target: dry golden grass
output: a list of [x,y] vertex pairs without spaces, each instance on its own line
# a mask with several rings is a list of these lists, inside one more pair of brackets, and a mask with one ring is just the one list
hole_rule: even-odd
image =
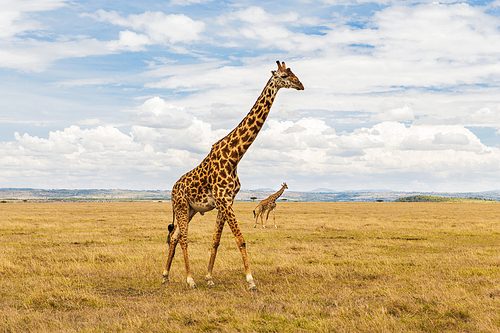
[[167,253],[166,229],[171,220],[171,207],[169,202],[123,203],[0,203],[0,332],[194,332],[205,331],[235,332],[496,332],[500,331],[500,203],[279,203],[276,216],[279,228],[254,229],[252,210],[257,203],[235,203],[235,211],[246,241],[254,277],[259,288],[257,292],[247,292],[241,257],[228,227],[224,231],[214,271],[215,289],[208,289],[204,281],[216,216],[214,211],[194,218],[189,231],[191,264],[199,290],[190,290],[185,283],[185,273],[179,247],[172,266],[170,284],[163,286],[161,276]]

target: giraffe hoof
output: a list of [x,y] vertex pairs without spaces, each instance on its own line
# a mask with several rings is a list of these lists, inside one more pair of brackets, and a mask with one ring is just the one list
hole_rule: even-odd
[[164,276],[162,282],[162,284],[168,284],[169,282],[168,276]]
[[209,288],[213,288],[215,285],[212,278],[211,274],[207,274],[207,276],[205,277],[207,284],[207,285]]
[[187,283],[189,286],[190,287],[193,289],[197,289],[197,286],[195,282],[194,283],[194,279],[190,278],[187,278]]
[[253,285],[249,286],[249,291],[257,291],[258,289],[256,285]]

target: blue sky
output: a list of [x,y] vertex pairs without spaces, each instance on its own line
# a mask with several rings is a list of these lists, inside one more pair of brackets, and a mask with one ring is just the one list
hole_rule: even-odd
[[305,91],[280,90],[264,128],[239,165],[239,175],[244,189],[277,188],[286,180],[290,190],[305,191],[323,187],[335,190],[459,191],[500,190],[500,2],[364,1],[308,1],[268,2],[250,1],[228,2],[195,0],[159,1],[2,1],[0,16],[0,187],[72,188],[170,189],[178,178],[202,161],[215,141],[229,133],[249,111],[276,66],[275,60],[285,61],[304,84]]

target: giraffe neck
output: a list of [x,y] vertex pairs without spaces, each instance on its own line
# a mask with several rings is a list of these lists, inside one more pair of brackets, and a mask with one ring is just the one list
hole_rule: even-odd
[[270,197],[271,201],[274,201],[281,196],[285,189],[284,185],[279,191],[274,194],[273,193]]
[[240,161],[243,156],[255,139],[262,128],[269,113],[279,88],[273,80],[272,77],[267,83],[254,105],[247,115],[236,128],[231,131],[227,136],[217,142],[213,147],[214,148],[221,151],[221,158],[230,160],[236,164]]

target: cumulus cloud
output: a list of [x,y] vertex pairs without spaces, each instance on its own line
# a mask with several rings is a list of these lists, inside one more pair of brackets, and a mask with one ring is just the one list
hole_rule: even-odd
[[[130,105],[138,100],[146,101],[134,109],[125,101],[119,107],[129,110],[124,118],[90,112],[67,121],[89,127],[85,129],[68,125],[43,137],[27,134],[15,134],[15,140],[0,143],[0,164],[6,172],[0,182],[10,187],[9,179],[49,179],[50,175],[61,175],[68,184],[79,177],[117,183],[126,178],[155,183],[162,175],[169,183],[195,165],[208,153],[212,144],[236,126],[253,104],[275,66],[274,60],[285,60],[305,85],[305,92],[280,91],[268,121],[243,160],[239,172],[242,179],[281,178],[285,175],[302,188],[327,187],[349,189],[388,186],[396,183],[422,187],[424,183],[469,182],[481,189],[498,182],[499,149],[484,145],[468,126],[490,127],[489,133],[498,132],[500,121],[499,57],[500,20],[485,7],[456,3],[415,2],[410,5],[383,1],[376,12],[354,14],[359,2],[343,1],[345,8],[339,13],[337,7],[301,10],[299,5],[290,5],[290,11],[281,12],[269,7],[224,7],[217,18],[186,14],[174,14],[152,11],[131,14],[125,11],[101,9],[75,18],[107,29],[86,30],[87,35],[50,31],[36,11],[49,11],[65,6],[66,1],[29,1],[31,11],[20,9],[15,1],[0,14],[0,66],[28,71],[45,71],[58,60],[90,56],[138,52],[129,58],[113,57],[120,65],[140,62],[143,67],[123,70],[126,74],[93,73],[69,71],[65,79],[59,74],[72,66],[80,68],[81,63],[67,61],[57,72],[58,84],[52,84],[58,101],[65,95],[77,94],[95,88],[117,87],[124,77],[143,89],[121,93]],[[176,0],[169,4],[178,6],[206,2],[202,0]],[[96,30],[106,30],[106,35],[95,34]],[[126,123],[127,127],[105,126]],[[89,101],[89,110],[98,105]],[[159,59],[157,50],[166,51]],[[178,58],[173,53],[189,55]]]
[[162,12],[155,12],[147,11],[142,14],[132,14],[126,17],[122,17],[115,11],[107,12],[101,9],[93,14],[85,14],[101,22],[109,22],[115,25],[132,29],[142,34],[127,30],[120,32],[120,40],[112,45],[117,46],[125,46],[135,48],[139,48],[143,45],[187,43],[198,41],[202,38],[200,34],[205,29],[205,23],[201,21],[196,21],[183,14],[173,14],[167,15]]
[[472,126],[495,127],[500,127],[500,103],[491,107],[484,107],[476,111],[470,112],[467,113],[463,120],[467,125]]
[[[353,188],[359,188],[361,178],[374,186],[378,179],[391,178],[384,188],[389,188],[398,182],[396,174],[413,182],[431,179],[438,183],[452,177],[465,177],[469,183],[494,176],[500,166],[500,149],[484,146],[474,134],[462,126],[408,126],[402,123],[392,122],[379,123],[369,128],[362,128],[349,133],[335,133],[323,120],[308,118],[294,122],[270,120],[241,162],[239,172],[242,182],[258,174],[266,173],[266,177],[280,179],[285,175],[303,189],[319,187],[321,179],[331,187],[338,186],[346,181],[346,176],[360,178],[352,181]],[[182,174],[198,164],[208,152],[212,144],[228,133],[230,129],[212,131],[210,124],[193,118],[189,127],[181,129],[140,126],[133,126],[128,135],[113,126],[101,126],[84,130],[74,125],[62,131],[52,131],[46,139],[26,134],[16,134],[16,141],[0,143],[1,156],[0,165],[4,171],[0,182],[8,187],[8,177],[23,177],[27,180],[41,182],[51,174],[58,174],[64,184],[71,184],[71,179],[89,179],[115,184],[124,181],[123,177],[133,174],[151,186],[152,182],[161,179],[169,186]],[[310,179],[304,184],[300,179]]]
[[[389,6],[368,17],[365,25],[360,27],[324,20],[313,20],[304,13],[291,11],[276,15],[256,6],[234,10],[217,17],[220,28],[213,33],[220,35],[214,41],[235,48],[268,50],[270,46],[290,58],[297,57],[289,62],[307,89],[299,95],[289,94],[282,109],[307,110],[312,108],[326,110],[362,111],[373,114],[370,123],[388,121],[408,122],[430,116],[438,123],[454,123],[472,126],[481,123],[485,126],[498,123],[499,90],[495,82],[500,78],[499,51],[495,46],[500,43],[500,21],[495,17],[487,14],[482,7],[475,7],[464,4],[441,4],[421,3],[411,6]],[[253,98],[248,89],[262,86],[258,73],[267,73],[270,60],[252,57],[250,62],[243,58],[243,66],[224,66],[217,64],[215,68],[207,68],[203,71],[192,71],[183,66],[163,66],[148,73],[161,79],[145,84],[146,88],[159,88],[193,93],[192,98],[187,103],[201,107],[200,101],[244,107],[251,104]],[[471,107],[481,102],[488,103],[491,114],[471,117]],[[323,24],[320,33],[305,34],[311,24]]]
[[373,116],[373,120],[378,122],[381,121],[394,121],[399,122],[410,121],[414,119],[414,115],[413,112],[408,105],[405,104],[401,107],[397,108],[392,108],[384,111]]
[[147,100],[135,110],[129,112],[129,117],[133,125],[132,127],[131,134],[135,141],[150,144],[160,150],[167,150],[170,148],[181,149],[196,154],[201,154],[208,153],[212,144],[229,132],[225,129],[213,130],[211,124],[197,118],[180,107],[173,105],[158,97],[154,97]]
[[[410,126],[396,122],[383,122],[368,128],[362,128],[349,133],[322,135],[318,128],[327,126],[316,119],[310,122],[283,122],[269,121],[269,128],[265,129],[258,138],[256,143],[259,148],[250,148],[251,161],[245,161],[247,168],[253,167],[252,173],[271,172],[270,177],[279,177],[279,172],[298,179],[304,173],[312,177],[321,177],[334,188],[345,181],[346,174],[359,180],[351,179],[352,184],[361,185],[357,182],[363,178],[373,186],[377,179],[394,177],[385,184],[377,184],[382,188],[389,188],[400,181],[397,175],[404,179],[413,178],[411,182],[426,179],[442,186],[441,182],[446,183],[447,177],[463,178],[462,182],[471,184],[484,178],[494,178],[495,168],[500,165],[500,149],[485,146],[471,131],[462,126],[427,126]],[[274,170],[273,164],[282,166],[281,171]],[[406,187],[400,184],[405,189],[411,188],[411,183]],[[311,136],[315,136],[315,140],[311,140]]]
[[400,148],[404,150],[426,151],[439,150],[468,151],[472,151],[478,153],[490,153],[491,149],[483,145],[480,141],[470,130],[458,125],[452,126],[440,125],[442,126],[412,126],[409,132],[400,142]]
[[[101,126],[91,129],[81,129],[77,126],[72,126],[60,131],[50,132],[49,137],[45,139],[27,134],[20,135],[16,132],[16,141],[0,143],[0,165],[3,171],[0,180],[0,186],[10,186],[8,179],[24,179],[16,186],[40,186],[47,187],[59,185],[66,187],[86,187],[95,182],[115,186],[120,183],[133,188],[141,185],[139,181],[148,181],[150,186],[152,180],[168,179],[167,174],[178,165],[184,168],[194,162],[189,153],[172,148],[164,151],[156,151],[153,146],[146,143],[137,142],[132,135],[125,134],[113,126]],[[137,181],[132,178],[128,179],[132,175],[137,175]],[[58,175],[55,180],[53,175]]]
[[183,109],[175,106],[158,97],[154,97],[146,101],[140,106],[139,106],[137,111],[130,115],[130,119],[136,124],[149,127],[175,128],[178,129],[186,128],[193,124],[194,118],[186,113]]

